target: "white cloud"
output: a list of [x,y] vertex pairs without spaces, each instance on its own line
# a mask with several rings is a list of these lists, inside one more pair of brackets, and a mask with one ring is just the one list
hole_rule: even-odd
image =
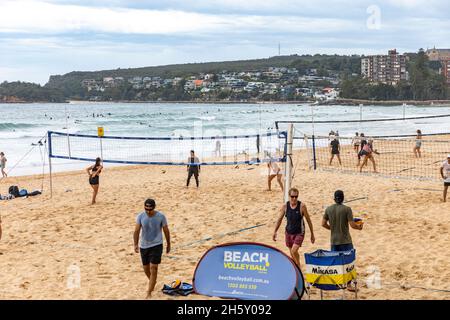
[[[334,54],[382,53],[391,48],[396,48],[400,51],[415,51],[420,47],[435,46],[450,47],[450,20],[445,16],[444,0],[365,0],[356,2],[348,0],[266,0],[156,0],[152,1],[60,0],[0,0],[0,80],[27,80],[45,83],[49,74],[59,74],[77,70],[98,70],[168,64],[268,57],[277,54],[278,41],[282,44],[282,54],[306,54],[325,53]],[[365,8],[373,3],[380,7],[382,28],[378,30],[370,30],[365,26],[368,15]]]
[[190,34],[194,33],[207,34],[222,32],[265,30],[273,32],[277,31],[328,32],[348,29],[356,26],[350,21],[335,19],[316,19],[293,16],[283,17],[279,16],[223,15],[218,15],[170,10],[151,10],[119,8],[93,7],[87,7],[72,5],[62,5],[37,1],[2,1],[0,13],[0,32],[9,33],[57,34],[75,32],[119,33],[124,34]]
[[43,33],[47,34],[56,33],[87,31],[118,33],[141,33],[146,34],[184,32],[191,32],[199,29],[199,24],[203,23],[209,27],[213,27],[218,21],[213,17],[203,16],[199,14],[170,11],[139,10],[131,9],[86,7],[71,5],[60,5],[36,1],[2,1],[0,15],[0,32]]

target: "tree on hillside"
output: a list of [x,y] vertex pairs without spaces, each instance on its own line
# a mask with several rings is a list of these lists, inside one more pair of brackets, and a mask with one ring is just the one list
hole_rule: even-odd
[[424,100],[427,98],[426,89],[426,82],[430,76],[429,72],[427,68],[428,57],[426,55],[424,50],[420,49],[416,58],[412,65],[411,76],[411,81],[413,92],[413,100]]

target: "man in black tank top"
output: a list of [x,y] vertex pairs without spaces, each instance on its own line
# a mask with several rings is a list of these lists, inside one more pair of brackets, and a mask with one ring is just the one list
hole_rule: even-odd
[[305,204],[299,201],[298,200],[299,191],[295,188],[289,190],[290,201],[282,206],[279,217],[278,218],[273,236],[273,241],[276,241],[277,233],[284,216],[287,220],[287,223],[285,233],[285,241],[287,246],[294,261],[300,269],[299,247],[301,247],[305,234],[305,227],[303,218],[306,218],[311,234],[311,243],[315,243],[315,238],[312,223]]

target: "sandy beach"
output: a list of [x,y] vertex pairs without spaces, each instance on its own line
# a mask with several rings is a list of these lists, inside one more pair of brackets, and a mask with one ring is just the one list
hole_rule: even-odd
[[[137,166],[105,169],[100,179],[100,190],[96,205],[90,205],[91,192],[86,171],[58,173],[53,180],[53,197],[50,198],[48,176],[44,182],[44,195],[0,202],[4,238],[0,242],[0,299],[144,299],[147,280],[142,270],[140,256],[134,253],[132,237],[136,215],[143,210],[143,201],[149,197],[156,199],[158,209],[166,215],[172,235],[172,251],[168,256],[164,254],[153,299],[176,299],[161,293],[162,286],[178,278],[191,283],[197,261],[207,249],[216,244],[238,241],[251,241],[272,245],[287,253],[282,229],[276,243],[271,240],[278,211],[283,202],[283,195],[274,180],[272,192],[266,191],[266,165],[254,166],[243,165],[238,168],[230,167],[202,167],[200,189],[185,187],[186,167]],[[310,244],[308,231],[300,254],[304,263],[303,253],[329,248],[329,232],[320,226],[325,206],[333,203],[332,194],[337,189],[343,189],[355,215],[365,220],[364,231],[351,230],[357,253],[357,269],[361,288],[359,299],[450,299],[450,292],[437,292],[430,289],[450,289],[450,252],[447,248],[450,238],[450,203],[442,203],[442,182],[394,179],[365,175],[307,171],[303,165],[296,169],[293,185],[300,189],[300,198],[307,206],[311,215],[316,235],[316,244]],[[22,177],[11,177],[0,182],[0,194],[6,193],[9,185],[15,184],[29,190],[40,189],[42,176]],[[67,285],[73,265],[78,266],[81,272],[81,287],[70,289]],[[381,278],[381,288],[368,287],[365,280],[379,270]],[[223,234],[261,224],[265,225],[250,230],[228,235]],[[185,299],[212,299],[192,294]],[[328,299],[339,298],[340,294],[325,294]],[[313,290],[311,299],[319,299],[318,290]],[[188,244],[212,236],[210,241]]]

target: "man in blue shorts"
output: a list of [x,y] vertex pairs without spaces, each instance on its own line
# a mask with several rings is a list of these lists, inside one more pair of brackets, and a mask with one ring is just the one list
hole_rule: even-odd
[[[144,271],[149,281],[147,299],[150,298],[155,286],[157,278],[158,266],[161,262],[161,258],[163,250],[163,245],[162,232],[163,230],[167,245],[166,250],[167,255],[171,250],[170,238],[170,234],[166,218],[161,212],[155,210],[156,204],[153,199],[147,199],[144,204],[144,211],[139,214],[136,219],[136,224],[134,234],[134,248],[136,253],[140,252]],[[139,237],[140,239],[140,246],[139,243]]]

